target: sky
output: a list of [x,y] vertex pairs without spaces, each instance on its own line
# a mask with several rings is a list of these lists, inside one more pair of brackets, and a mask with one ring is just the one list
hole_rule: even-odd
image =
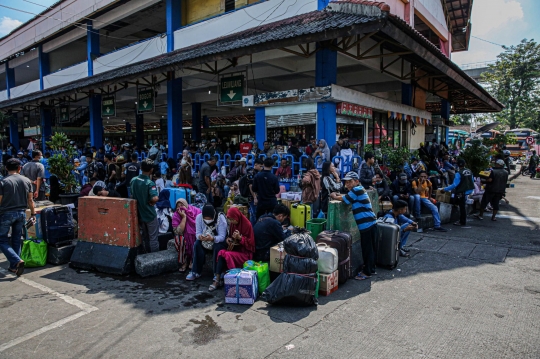
[[[497,55],[503,51],[500,45],[517,45],[523,38],[534,39],[540,43],[540,28],[538,24],[540,16],[540,0],[474,0],[472,16],[472,34],[469,51],[452,54],[452,59],[457,65],[495,60]],[[13,29],[34,16],[34,15],[0,7],[0,37],[4,36]],[[36,14],[44,10],[45,6],[49,6],[58,0],[1,0],[0,4]]]

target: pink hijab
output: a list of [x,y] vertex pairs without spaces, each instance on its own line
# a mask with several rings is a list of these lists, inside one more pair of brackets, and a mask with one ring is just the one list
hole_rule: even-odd
[[[189,205],[185,199],[179,199],[176,203],[176,207],[177,209],[180,202],[183,206],[183,210],[186,215],[186,223],[184,233],[185,234],[196,236],[196,216],[202,212],[199,208]],[[173,228],[176,228],[181,222],[182,218],[176,210],[175,210],[172,221]]]

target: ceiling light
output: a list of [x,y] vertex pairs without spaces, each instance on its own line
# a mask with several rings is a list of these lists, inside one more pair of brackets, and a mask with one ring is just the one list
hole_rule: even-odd
[[137,102],[134,103],[137,105]]
[[155,124],[153,127],[156,128]]
[[210,91],[209,89],[208,94],[211,94],[211,90]]
[[108,120],[111,118],[107,117],[107,121]]
[[25,67],[29,68],[31,66],[28,65]]
[[123,119],[124,122],[127,120]]
[[163,114],[161,117],[162,118],[164,118]]
[[251,108],[248,108],[249,111],[251,111]]

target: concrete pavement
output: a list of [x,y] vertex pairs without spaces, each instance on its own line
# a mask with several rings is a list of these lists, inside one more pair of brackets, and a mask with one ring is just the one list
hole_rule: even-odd
[[[448,225],[448,233],[424,232],[410,235],[411,258],[400,262],[398,268],[392,271],[381,269],[373,280],[361,282],[350,280],[331,296],[320,298],[319,307],[291,308],[272,306],[260,301],[251,306],[230,305],[223,303],[223,292],[208,293],[209,278],[193,283],[184,281],[184,276],[176,273],[144,279],[135,276],[117,277],[74,270],[66,266],[37,268],[26,272],[22,279],[16,279],[2,271],[0,277],[0,358],[146,358],[150,357],[179,358],[227,357],[236,358],[484,358],[539,358],[540,353],[540,181],[522,177],[515,180],[516,187],[508,191],[509,205],[501,205],[501,218],[498,222],[471,220],[469,230]],[[6,267],[5,258],[0,257],[0,267]]]

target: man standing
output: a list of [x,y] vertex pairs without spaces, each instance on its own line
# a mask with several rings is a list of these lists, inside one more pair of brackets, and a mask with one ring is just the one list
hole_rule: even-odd
[[198,187],[198,191],[206,195],[208,203],[213,203],[213,197],[211,193],[211,180],[212,168],[216,165],[217,159],[213,155],[209,160],[202,165],[200,169],[199,176]]
[[432,213],[434,220],[434,230],[442,232],[446,232],[448,231],[441,226],[441,222],[439,213],[437,207],[431,202],[432,186],[431,182],[428,179],[428,174],[424,171],[419,172],[419,179],[412,182],[412,187],[415,192],[415,218],[420,216],[421,205],[423,205],[429,209]]
[[147,253],[152,252],[157,252],[159,248],[158,236],[159,232],[159,223],[154,205],[158,200],[158,194],[155,183],[150,178],[154,168],[153,161],[149,159],[144,159],[141,164],[142,174],[132,179],[131,184],[131,194],[133,199],[137,200],[137,205],[140,227],[142,231],[142,236],[144,248]]
[[254,162],[254,166],[251,168],[247,168],[246,175],[241,177],[239,181],[239,188],[241,195],[245,197],[247,194],[249,208],[250,222],[254,227],[257,219],[257,208],[258,200],[257,195],[253,189],[253,182],[255,177],[263,168],[263,162],[260,158],[256,158]]
[[277,152],[272,148],[272,144],[268,141],[265,141],[263,145],[264,146],[263,153],[267,156],[265,157],[270,157]]
[[345,187],[349,190],[348,194],[342,195],[335,193],[331,193],[330,197],[335,200],[342,201],[347,204],[352,205],[352,210],[354,218],[360,232],[362,254],[364,265],[362,271],[354,278],[360,280],[364,280],[375,274],[375,252],[377,237],[376,215],[373,211],[369,197],[365,189],[360,183],[358,174],[351,171],[343,179]]
[[281,242],[289,236],[290,232],[286,230],[282,227],[282,223],[289,217],[290,211],[288,207],[282,204],[278,204],[274,209],[272,213],[266,214],[260,217],[253,228],[256,245],[256,249],[253,260],[269,262],[270,254],[270,248]]
[[116,165],[113,161],[113,157],[111,153],[106,153],[108,154],[105,154],[104,160],[106,168],[106,178],[105,183],[107,184],[107,188],[110,190],[114,190],[116,186]]
[[28,161],[24,156],[23,152],[21,151],[20,150],[17,154],[17,157],[21,163],[21,166],[24,166],[27,162],[28,164]]
[[455,175],[453,184],[443,189],[442,191],[454,191],[456,201],[459,206],[460,210],[460,218],[459,222],[455,222],[454,225],[466,226],[466,220],[467,216],[466,209],[466,201],[469,195],[473,192],[474,188],[474,180],[473,175],[471,170],[465,168],[465,162],[463,159],[459,159],[457,162],[459,170]]
[[256,175],[253,180],[252,191],[257,195],[257,207],[256,218],[258,218],[274,209],[278,203],[277,202],[276,194],[280,193],[278,178],[272,173],[272,169],[274,162],[272,158],[266,158],[264,161],[264,169]]
[[374,154],[371,152],[366,152],[364,157],[365,162],[361,165],[360,172],[360,182],[363,188],[368,189],[372,188],[375,180],[375,172],[374,168],[375,158]]
[[126,184],[128,192],[128,196],[131,197],[131,180],[136,177],[140,174],[141,165],[138,161],[138,157],[136,153],[131,154],[131,161],[125,164],[124,167],[124,171],[123,176],[125,177],[124,182]]
[[[17,159],[9,159],[6,164],[8,175],[0,183],[0,249],[9,262],[9,271],[19,276],[24,272],[24,261],[20,259],[22,229],[26,220],[25,210],[29,207],[31,214],[31,219],[35,221],[35,212],[33,198],[32,184],[29,179],[20,175],[21,167],[21,162]],[[8,233],[11,228],[11,246]]]
[[35,149],[32,153],[33,160],[25,165],[21,170],[21,174],[26,177],[32,182],[33,194],[33,198],[38,201],[43,201],[45,198],[45,187],[43,184],[43,180],[45,176],[45,169],[44,165],[40,162],[42,155],[41,151]]
[[332,147],[330,151],[330,159],[332,159],[336,156],[338,156],[341,150],[341,145],[342,147],[345,139],[345,135],[340,135],[338,140]]
[[540,159],[535,150],[533,150],[529,162],[529,167],[530,177],[531,179],[535,178],[536,173],[536,169],[540,162]]
[[298,148],[298,140],[296,137],[292,137],[290,141],[290,146],[287,152],[294,157],[295,161],[299,161],[300,158],[302,154]]
[[493,209],[491,221],[496,221],[496,215],[499,209],[499,203],[505,193],[508,180],[508,172],[504,169],[505,165],[505,161],[499,158],[496,162],[495,166],[492,170],[490,175],[486,181],[485,191],[482,198],[481,203],[480,211],[479,215],[475,215],[476,218],[482,220],[483,218],[483,212],[489,202]]
[[92,157],[92,154],[88,154],[86,157],[87,166],[86,169],[86,175],[88,179],[88,181],[92,178],[96,178],[101,181],[105,181],[106,175],[104,167],[102,163],[101,162],[97,162],[95,158]]

